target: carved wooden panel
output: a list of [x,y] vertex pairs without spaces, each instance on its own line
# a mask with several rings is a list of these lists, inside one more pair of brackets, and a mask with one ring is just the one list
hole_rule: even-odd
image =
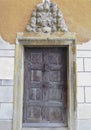
[[56,48],[58,47],[52,48],[28,48],[26,46],[24,56],[25,54],[24,61],[24,87],[23,106],[23,123],[65,123],[67,118],[67,55],[66,51],[67,52],[66,48]]

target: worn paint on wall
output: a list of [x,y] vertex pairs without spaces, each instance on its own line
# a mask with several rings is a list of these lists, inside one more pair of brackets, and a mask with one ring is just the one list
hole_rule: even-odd
[[[15,43],[16,34],[17,32],[21,32],[25,31],[25,27],[28,22],[29,19],[33,9],[36,5],[37,4],[41,2],[43,0],[0,0],[0,35],[7,41],[11,43]],[[91,0],[56,0],[50,0],[53,2],[57,3],[58,6],[61,11],[63,12],[64,18],[69,29],[69,31],[74,32],[76,32],[77,36],[79,41],[86,41],[90,39],[91,39]]]

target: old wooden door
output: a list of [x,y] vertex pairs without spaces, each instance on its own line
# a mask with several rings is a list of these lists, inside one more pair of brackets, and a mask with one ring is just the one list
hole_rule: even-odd
[[23,125],[27,127],[27,126],[30,127],[59,127],[67,125],[67,80],[67,49],[63,47],[61,48],[53,47],[45,48],[39,47],[41,48],[30,48],[25,47],[24,60],[24,87],[23,106]]

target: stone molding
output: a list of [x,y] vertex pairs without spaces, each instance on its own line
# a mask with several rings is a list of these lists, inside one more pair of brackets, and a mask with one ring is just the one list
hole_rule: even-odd
[[[14,105],[13,122],[13,130],[28,130],[35,129],[33,126],[33,128],[23,127],[22,124],[22,120],[23,96],[23,86],[24,76],[23,78],[24,72],[24,48],[25,46],[30,47],[57,47],[55,46],[63,47],[67,47],[67,56],[68,60],[67,64],[67,72],[68,81],[67,79],[68,90],[67,95],[68,93],[68,100],[67,98],[68,104],[68,116],[69,120],[68,121],[68,125],[65,127],[60,127],[60,130],[76,130],[76,108],[77,104],[76,99],[76,64],[75,65],[76,57],[76,44],[74,33],[73,35],[71,34],[66,36],[58,35],[58,37],[54,36],[52,38],[51,34],[49,38],[49,35],[45,37],[39,36],[39,35],[34,37],[32,33],[30,36],[22,35],[18,35],[16,40],[17,42],[15,52],[15,71],[14,84],[15,82],[14,89]],[[39,127],[41,128],[35,128],[40,130],[42,129],[44,130],[48,128],[44,127],[46,128]],[[59,128],[54,128],[55,130],[59,130]]]

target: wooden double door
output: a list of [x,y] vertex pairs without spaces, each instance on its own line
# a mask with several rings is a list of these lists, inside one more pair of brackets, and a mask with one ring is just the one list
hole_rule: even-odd
[[42,127],[40,126],[47,127],[59,127],[67,125],[67,51],[66,47],[61,47],[63,48],[57,47],[46,47],[48,48],[42,47],[44,48],[40,47],[32,47],[34,48],[25,47],[24,52],[24,84],[23,103],[23,125],[27,127]]

